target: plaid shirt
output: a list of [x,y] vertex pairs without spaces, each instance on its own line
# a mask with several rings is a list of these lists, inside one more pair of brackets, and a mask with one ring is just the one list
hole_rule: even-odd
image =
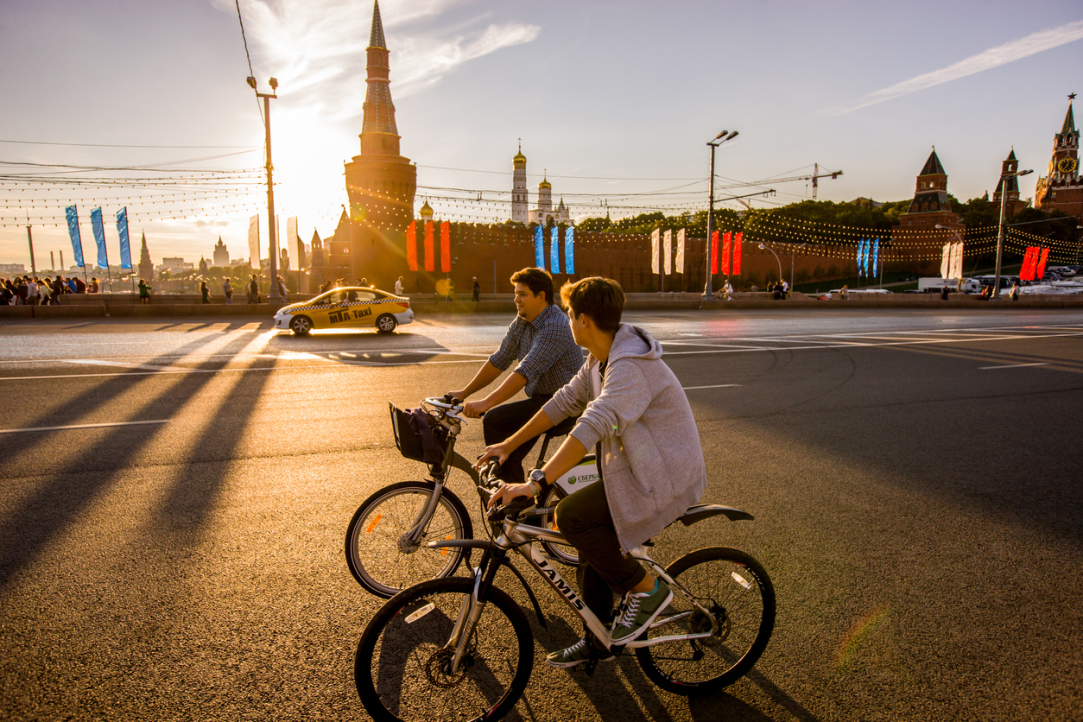
[[524,390],[527,396],[553,394],[569,382],[583,364],[582,350],[575,344],[567,317],[557,305],[551,304],[530,323],[517,316],[510,326],[498,351],[488,359],[499,370],[505,370],[516,360],[520,361],[514,370],[527,380]]

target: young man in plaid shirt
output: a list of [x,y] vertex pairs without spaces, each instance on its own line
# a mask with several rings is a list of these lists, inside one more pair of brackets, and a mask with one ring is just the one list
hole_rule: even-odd
[[[474,419],[484,413],[483,427],[486,446],[501,442],[518,430],[560,389],[574,377],[583,363],[583,352],[573,339],[567,316],[555,305],[552,277],[542,268],[526,268],[514,274],[510,280],[514,285],[517,317],[510,325],[501,345],[464,389],[447,392],[453,397],[464,401],[476,392],[487,387],[517,360],[517,365],[501,384],[484,398],[466,403],[463,414]],[[522,461],[535,443],[535,438],[517,448],[502,465],[499,476],[508,483],[525,483]],[[522,390],[528,398],[521,401],[504,403]]]

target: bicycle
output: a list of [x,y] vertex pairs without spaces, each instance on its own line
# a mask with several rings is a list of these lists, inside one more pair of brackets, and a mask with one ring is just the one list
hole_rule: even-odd
[[[738,680],[759,660],[774,628],[775,594],[767,573],[755,559],[741,551],[723,547],[704,548],[682,556],[664,569],[650,558],[645,544],[630,553],[670,586],[675,594],[672,602],[641,636],[623,646],[613,646],[609,631],[540,552],[535,541],[563,542],[559,531],[525,525],[518,516],[530,501],[518,499],[488,515],[495,540],[451,540],[428,542],[431,548],[481,548],[482,558],[472,577],[435,579],[416,584],[388,601],[366,625],[355,656],[355,683],[363,706],[377,722],[433,720],[434,710],[457,719],[496,720],[511,710],[526,688],[534,662],[534,641],[530,626],[518,603],[494,583],[501,567],[510,568],[523,585],[543,628],[547,624],[533,591],[508,558],[513,550],[550,585],[603,645],[615,654],[631,648],[648,679],[667,691],[687,696],[711,693]],[[734,521],[754,518],[739,509],[715,505],[696,505],[678,519],[686,526],[721,514]],[[603,654],[593,650],[586,669],[589,674]],[[488,473],[482,482],[490,493],[494,485]]]
[[[470,548],[430,548],[425,543],[434,539],[473,539],[472,520],[463,502],[446,485],[452,468],[465,472],[478,490],[483,515],[486,498],[482,493],[481,479],[471,463],[455,451],[456,440],[467,420],[460,416],[463,405],[445,396],[424,399],[422,407],[431,420],[432,429],[443,452],[442,462],[429,465],[429,480],[399,482],[380,489],[361,504],[348,525],[345,544],[347,563],[352,575],[367,591],[386,599],[420,580],[454,575],[463,561],[470,562]],[[598,479],[594,455],[590,454],[552,487],[541,501],[541,506],[531,512],[546,526],[553,525],[555,505],[567,494]],[[421,442],[407,424],[404,412],[389,404],[396,445],[405,457],[424,461]],[[542,541],[545,553],[563,564],[575,566],[579,561],[573,547]],[[535,468],[541,468],[551,439],[568,434],[576,420],[571,417],[544,434]]]

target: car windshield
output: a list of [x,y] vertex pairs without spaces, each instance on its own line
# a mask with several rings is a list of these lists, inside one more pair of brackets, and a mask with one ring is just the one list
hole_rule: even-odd
[[324,295],[313,300],[314,304],[334,304],[374,300],[378,297],[374,292],[367,290],[348,288],[336,289]]

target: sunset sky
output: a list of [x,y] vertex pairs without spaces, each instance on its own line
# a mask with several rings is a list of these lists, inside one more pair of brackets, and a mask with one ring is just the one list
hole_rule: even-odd
[[[655,207],[671,213],[707,208],[708,141],[725,128],[741,134],[718,150],[716,171],[720,185],[810,174],[814,163],[845,175],[820,182],[819,198],[843,202],[862,195],[885,201],[912,197],[915,177],[934,145],[949,176],[948,191],[964,200],[993,190],[1002,160],[1014,146],[1021,165],[1036,172],[1020,181],[1024,199],[1044,172],[1072,92],[1083,92],[1083,5],[1067,1],[871,2],[775,0],[760,2],[545,0],[382,0],[380,5],[391,62],[391,86],[403,154],[418,164],[418,208],[427,196],[441,218],[494,222],[510,217],[511,160],[521,137],[533,207],[543,171],[576,217],[633,215]],[[30,265],[25,225],[30,216],[38,269],[49,269],[49,251],[73,258],[62,207],[78,203],[86,262],[94,261],[89,210],[102,206],[111,262],[118,262],[115,212],[128,206],[136,263],[140,233],[146,234],[155,264],[164,256],[209,257],[220,234],[233,257],[247,256],[247,218],[258,212],[266,241],[266,191],[260,184],[264,131],[258,104],[245,80],[249,70],[235,0],[4,0],[0,5],[0,83],[6,92],[0,124],[0,261]],[[298,215],[301,238],[330,235],[346,198],[342,164],[359,151],[372,0],[240,0],[253,73],[264,92],[270,75],[279,79],[278,99],[270,101],[276,208],[281,220]],[[774,197],[749,200],[756,207],[810,198],[810,184],[797,181],[762,185],[778,190]],[[160,181],[154,188],[87,186],[86,182],[134,175]],[[719,190],[719,196],[758,189]]]

